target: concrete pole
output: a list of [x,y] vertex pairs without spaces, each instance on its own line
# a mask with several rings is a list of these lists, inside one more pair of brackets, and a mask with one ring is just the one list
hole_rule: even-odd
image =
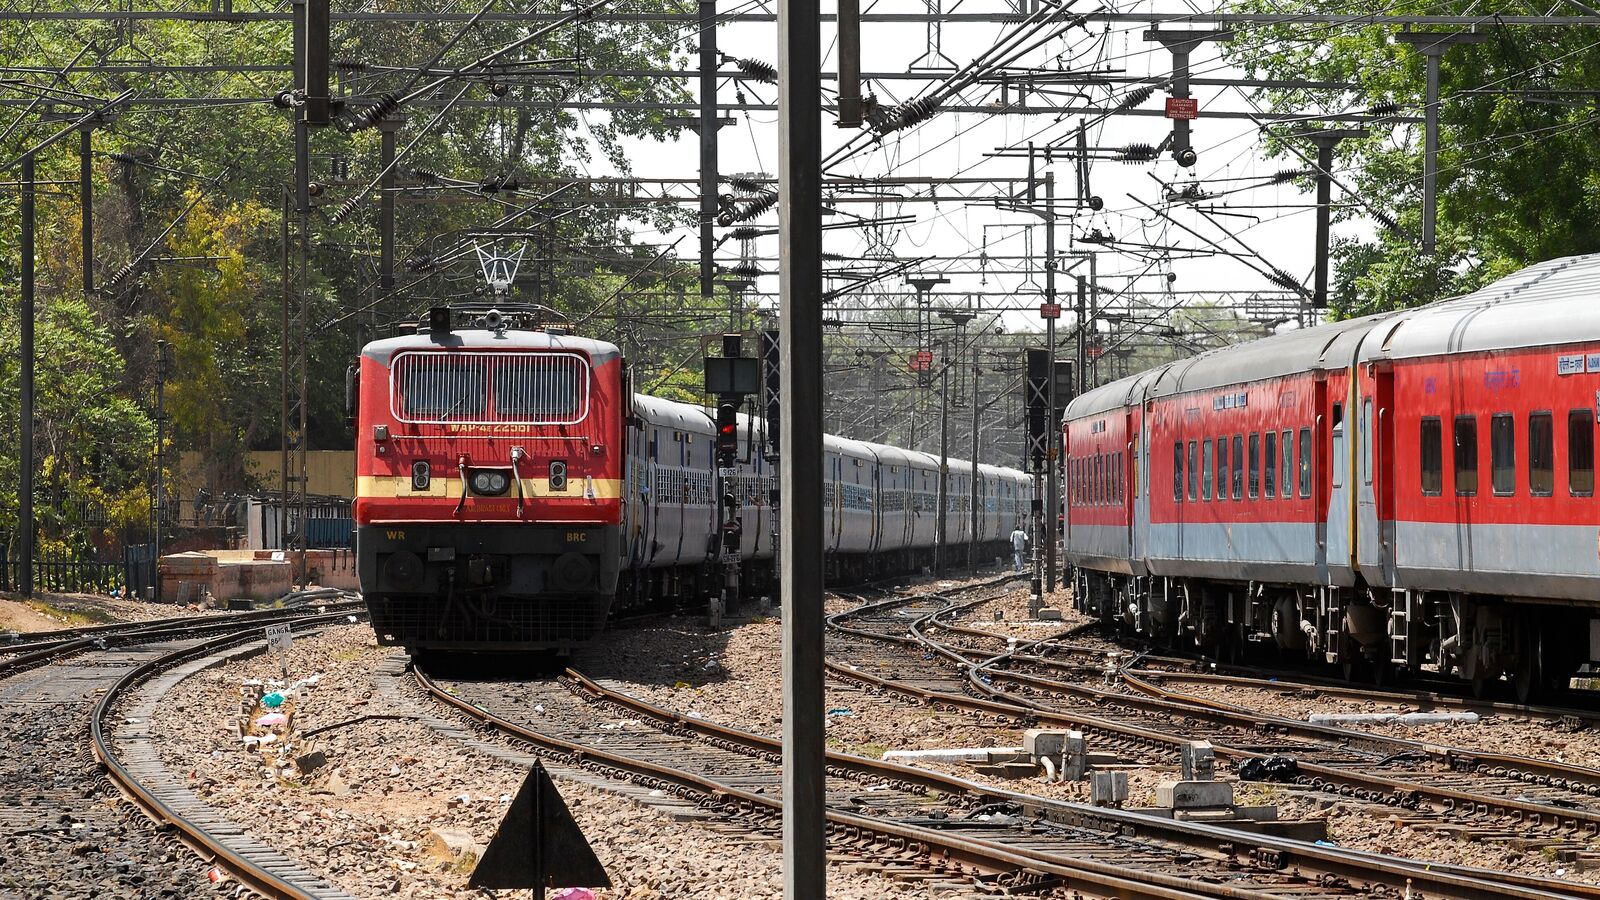
[[[1057,440],[1050,435],[1050,429],[1058,430],[1054,369],[1056,353],[1056,318],[1046,319],[1050,369],[1047,387],[1047,429],[1045,526],[1041,538],[1044,551],[1044,594],[1053,593],[1056,587],[1056,524],[1058,505],[1058,465]],[[1045,178],[1046,218],[1046,303],[1056,303],[1055,271],[1057,267],[1055,253],[1054,172],[1047,172]]]
[[783,741],[783,871],[785,900],[817,900],[826,896],[823,555],[823,449],[821,373],[823,362],[822,308],[820,3],[816,0],[778,0],[780,269],[782,495],[792,501],[782,504],[781,547],[784,692]]
[[970,402],[972,414],[971,419],[970,453],[971,471],[969,510],[968,548],[967,561],[969,569],[976,569],[979,565],[978,553],[979,493],[979,405],[978,398],[980,369],[976,342],[971,349],[972,357],[972,387]]
[[937,502],[939,513],[936,522],[936,544],[934,560],[934,574],[943,575],[947,542],[948,501],[948,469],[949,383],[949,364],[941,369],[941,410],[939,452],[939,467],[937,487]]
[[396,117],[382,120],[378,126],[380,133],[380,159],[381,165],[379,223],[380,252],[379,288],[386,294],[394,289],[395,216],[396,202],[395,191],[395,171],[396,133],[404,122],[403,118]]
[[715,243],[714,226],[718,210],[718,146],[717,71],[719,66],[716,29],[716,0],[699,0],[699,92],[700,96],[699,135],[700,166],[699,181],[700,201],[699,214],[700,238],[699,279],[701,300],[709,300],[713,297],[715,272],[714,255]]
[[92,294],[94,289],[93,262],[93,195],[92,162],[92,127],[85,127],[80,132],[79,160],[82,278],[83,292],[86,296]]
[[20,175],[21,184],[20,237],[21,275],[20,342],[21,346],[20,399],[20,453],[19,528],[20,534],[19,591],[23,597],[33,597],[33,558],[35,550],[33,429],[34,409],[34,379],[35,349],[34,345],[35,229],[35,160],[30,152],[22,157]]
[[1395,35],[1395,41],[1409,44],[1425,55],[1426,75],[1424,126],[1423,217],[1422,252],[1429,254],[1435,252],[1436,240],[1438,124],[1441,56],[1453,45],[1460,43],[1481,43],[1491,38],[1488,32],[1408,32]]

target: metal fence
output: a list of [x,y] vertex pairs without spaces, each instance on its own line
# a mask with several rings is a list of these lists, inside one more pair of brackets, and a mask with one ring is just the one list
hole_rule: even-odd
[[[86,593],[107,594],[136,592],[143,595],[155,579],[154,544],[137,544],[121,548],[120,559],[103,559],[86,553],[46,554],[33,560],[33,586],[35,591],[53,593]],[[0,590],[15,591],[20,588],[21,560],[11,557],[8,542],[0,542]]]

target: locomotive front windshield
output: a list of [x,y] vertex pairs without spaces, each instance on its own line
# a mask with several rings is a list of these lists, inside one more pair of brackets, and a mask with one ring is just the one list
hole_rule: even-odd
[[415,424],[574,424],[586,418],[589,399],[589,364],[583,356],[569,353],[409,352],[398,355],[393,362],[393,410],[397,420]]

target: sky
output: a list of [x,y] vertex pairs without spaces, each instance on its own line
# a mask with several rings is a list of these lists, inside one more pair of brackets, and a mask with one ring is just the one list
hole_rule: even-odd
[[[1038,168],[1055,172],[1059,217],[1056,236],[1059,254],[1094,249],[1102,297],[1142,321],[1175,304],[1226,298],[1188,293],[1217,291],[1283,294],[1263,273],[1279,267],[1309,287],[1314,264],[1315,198],[1294,184],[1263,185],[1208,202],[1212,217],[1163,202],[1164,185],[1200,181],[1213,190],[1261,184],[1261,176],[1305,166],[1294,158],[1268,158],[1261,147],[1259,125],[1247,118],[1200,118],[1192,124],[1198,163],[1186,169],[1165,153],[1154,164],[1092,160],[1089,187],[1105,204],[1100,212],[1076,208],[1076,167],[1069,156]],[[994,206],[994,185],[948,184],[899,188],[900,194],[969,194],[983,199],[840,204],[841,214],[825,218],[911,216],[909,223],[826,231],[824,251],[849,261],[871,256],[931,260],[905,273],[949,278],[935,289],[940,303],[997,312],[1009,330],[1038,328],[1044,234],[1040,216]],[[831,163],[830,175],[940,178],[1025,178],[1028,159],[990,155],[1003,148],[1070,140],[1080,116],[943,112]],[[990,50],[1017,26],[999,23],[945,24],[935,53],[922,23],[864,23],[861,69],[875,74],[955,68]],[[1142,25],[1091,23],[1047,42],[1012,64],[1120,76],[1169,76],[1173,57],[1159,43],[1142,40]],[[722,173],[774,173],[777,159],[776,112],[734,111],[734,124],[719,131]],[[698,172],[698,137],[686,127],[676,142],[631,141],[628,148],[634,176],[680,178]],[[1166,118],[1117,116],[1091,122],[1085,139],[1090,148],[1162,143],[1173,123]],[[776,65],[776,25],[734,22],[718,28],[719,50]],[[1195,86],[1200,110],[1260,111],[1246,93],[1230,86]],[[722,79],[719,101],[774,102],[776,86]],[[1222,61],[1214,45],[1203,45],[1190,59],[1194,77],[1236,77],[1245,74]],[[885,104],[907,99],[936,81],[885,80],[864,86]],[[1098,106],[1131,90],[1130,84],[1092,88],[1084,98],[1032,98],[1028,103]],[[756,290],[776,292],[776,236],[756,239],[755,254],[768,258]],[[669,243],[684,235],[679,254],[693,260],[697,240],[692,227],[663,234],[640,228],[639,241]],[[1011,11],[1006,0],[944,0],[946,14]],[[824,114],[824,159],[859,135]],[[1120,242],[1173,249],[1114,253],[1080,239],[1098,230]],[[988,82],[963,90],[961,104],[999,104],[1000,86]],[[868,0],[867,12],[923,12],[931,7],[917,0]],[[1193,11],[1173,4],[1130,3],[1115,7],[1120,12]],[[824,22],[825,73],[835,69],[835,34],[832,22]],[[1072,276],[1058,279],[1066,326],[1071,322]],[[718,253],[719,263],[737,262],[740,242],[729,240]],[[762,9],[758,3],[721,0],[719,12]],[[909,291],[903,275],[876,284],[876,291]],[[907,298],[870,295],[852,303],[905,304]],[[1335,235],[1370,230],[1370,224],[1359,220],[1335,227]],[[1167,93],[1159,89],[1138,108],[1160,111]],[[1068,257],[1060,267],[1086,273],[1085,259]],[[979,291],[1009,293],[1011,297],[973,297]],[[776,225],[775,211],[752,224]],[[591,175],[614,174],[592,163]],[[1079,2],[1072,13],[1098,8]],[[837,83],[825,77],[825,93]]]

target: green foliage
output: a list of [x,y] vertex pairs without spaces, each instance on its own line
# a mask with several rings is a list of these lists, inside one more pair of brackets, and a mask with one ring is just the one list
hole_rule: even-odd
[[[40,413],[41,520],[65,534],[85,503],[103,505],[118,524],[146,519],[153,471],[152,418],[157,340],[169,341],[173,363],[164,398],[172,426],[170,451],[199,450],[213,490],[249,488],[242,461],[245,451],[278,446],[284,250],[279,224],[294,157],[290,114],[265,101],[289,84],[289,73],[259,67],[292,59],[289,23],[37,20],[0,26],[0,59],[49,73],[78,58],[80,68],[58,86],[107,98],[131,87],[144,100],[222,98],[192,107],[143,102],[94,132],[96,295],[81,294],[75,139],[38,156],[41,190],[37,244]],[[360,345],[438,303],[475,298],[482,281],[464,233],[526,207],[511,225],[528,229],[529,254],[514,299],[539,301],[583,322],[587,334],[619,340],[641,369],[679,387],[699,378],[698,362],[675,374],[672,366],[699,347],[700,337],[654,315],[649,298],[682,290],[685,272],[668,257],[634,278],[658,253],[630,237],[636,222],[659,228],[685,220],[686,211],[607,202],[582,189],[555,190],[552,181],[585,173],[594,155],[627,172],[622,139],[673,136],[668,109],[576,111],[551,107],[560,100],[673,104],[689,97],[681,81],[645,76],[593,77],[588,70],[651,71],[685,66],[675,23],[587,23],[559,28],[505,60],[503,100],[484,76],[452,82],[405,111],[398,145],[416,147],[399,167],[397,259],[467,250],[430,276],[398,270],[399,292],[378,296],[376,193],[337,226],[327,214],[379,176],[379,132],[324,128],[312,134],[312,179],[327,186],[311,216],[307,348],[311,448],[349,446],[342,408],[342,372]],[[404,92],[410,65],[425,63],[461,31],[461,22],[424,25],[393,21],[335,24],[336,80],[355,108],[384,91]],[[0,247],[0,528],[15,518],[18,259],[14,241]],[[461,66],[535,31],[540,23],[489,20],[468,31],[439,65]],[[0,142],[0,158],[10,158],[55,131],[35,110]],[[429,172],[475,184],[502,177],[522,182],[518,194],[425,188]],[[0,222],[14,235],[18,221],[16,193],[0,191]],[[141,62],[194,69],[178,73],[93,70]],[[464,100],[421,137],[423,127],[464,84]],[[32,9],[65,12],[80,4],[46,0]],[[143,254],[146,259],[113,284],[111,277]],[[211,70],[232,65],[255,66],[257,71]],[[581,75],[532,75],[547,68]],[[571,9],[549,1],[540,11]],[[692,295],[681,308],[705,306]]]
[[[1506,26],[1484,21],[1487,42],[1450,47],[1440,63],[1441,87],[1437,253],[1421,254],[1422,126],[1389,122],[1371,123],[1369,138],[1340,144],[1336,175],[1370,207],[1394,218],[1400,230],[1384,229],[1374,239],[1344,242],[1334,249],[1335,277],[1331,301],[1337,315],[1350,316],[1420,304],[1471,290],[1502,275],[1539,260],[1600,250],[1600,136],[1588,91],[1600,74],[1600,45],[1587,28]],[[1425,56],[1390,36],[1390,28],[1287,25],[1243,30],[1225,54],[1253,76],[1346,82],[1353,90],[1261,89],[1257,95],[1274,110],[1305,116],[1398,104],[1399,115],[1420,117],[1425,105]],[[1371,7],[1371,14],[1471,15],[1480,10],[1464,0],[1439,5],[1412,1]],[[1357,14],[1365,11],[1334,0],[1311,0],[1296,6],[1295,12]],[[1541,15],[1549,7],[1514,2],[1495,7],[1498,15]],[[1245,0],[1240,11],[1281,12],[1273,0]]]

